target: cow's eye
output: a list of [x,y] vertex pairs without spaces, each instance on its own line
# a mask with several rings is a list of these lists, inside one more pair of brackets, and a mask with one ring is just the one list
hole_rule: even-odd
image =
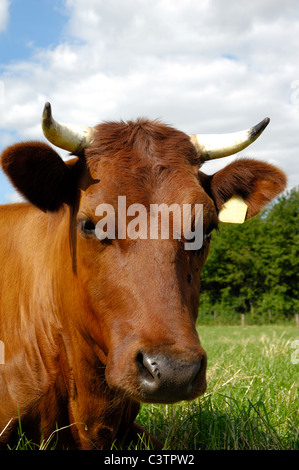
[[86,234],[94,234],[95,232],[95,225],[93,221],[89,219],[82,221],[81,227],[82,231]]

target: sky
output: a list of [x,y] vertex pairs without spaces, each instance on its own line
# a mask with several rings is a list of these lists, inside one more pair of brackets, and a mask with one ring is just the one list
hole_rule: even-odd
[[[299,0],[151,0],[12,0],[0,0],[0,152],[7,146],[17,142],[32,140],[44,140],[40,123],[44,102],[51,101],[54,118],[62,122],[93,126],[103,121],[136,119],[141,116],[161,120],[187,133],[224,133],[247,129],[267,116],[272,120],[260,138],[242,153],[205,164],[202,170],[212,174],[241,155],[272,163],[283,169],[288,177],[288,190],[299,184]],[[16,202],[19,197],[4,175],[0,173],[0,203]],[[62,157],[66,157],[66,152],[58,150]]]

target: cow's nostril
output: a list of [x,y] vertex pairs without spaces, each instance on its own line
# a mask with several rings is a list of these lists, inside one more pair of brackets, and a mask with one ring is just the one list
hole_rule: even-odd
[[154,377],[157,377],[159,380],[161,376],[157,362],[153,361],[154,362],[151,362],[149,360],[148,365],[151,369],[151,371]]
[[155,378],[153,369],[150,367],[146,358],[142,352],[139,352],[136,357],[137,366],[139,370],[139,372],[144,379],[150,380],[154,380]]

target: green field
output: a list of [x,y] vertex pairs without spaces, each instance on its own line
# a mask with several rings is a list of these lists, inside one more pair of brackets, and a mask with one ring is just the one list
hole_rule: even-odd
[[185,402],[171,406],[153,405],[144,405],[137,421],[165,443],[164,449],[182,450],[207,449],[211,450],[226,449],[246,450],[261,449],[299,449],[299,422],[298,413],[299,355],[294,348],[293,342],[299,339],[299,329],[295,327],[265,326],[235,327],[231,326],[202,326],[199,331],[201,341],[208,354],[208,388],[204,396],[190,403]]

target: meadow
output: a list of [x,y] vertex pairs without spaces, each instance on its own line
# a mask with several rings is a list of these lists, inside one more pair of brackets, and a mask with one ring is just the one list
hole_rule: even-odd
[[[164,450],[299,450],[298,388],[299,380],[299,329],[293,326],[203,326],[198,329],[201,342],[208,354],[207,391],[203,396],[191,402],[183,402],[173,405],[143,405],[137,419],[139,423],[164,443]],[[14,449],[18,450],[45,449],[55,449],[60,430],[54,435],[52,440],[37,445],[27,440],[20,426],[19,440]],[[142,437],[137,445],[130,445],[129,450],[151,449],[148,443]],[[113,445],[112,449],[120,449]]]
[[143,405],[137,421],[164,442],[164,449],[171,450],[299,450],[298,390],[299,380],[299,353],[294,348],[296,339],[299,350],[299,328],[284,326],[250,326],[245,328],[233,326],[201,326],[199,330],[200,339],[208,355],[208,387],[205,395],[192,402],[184,402],[173,405]]

